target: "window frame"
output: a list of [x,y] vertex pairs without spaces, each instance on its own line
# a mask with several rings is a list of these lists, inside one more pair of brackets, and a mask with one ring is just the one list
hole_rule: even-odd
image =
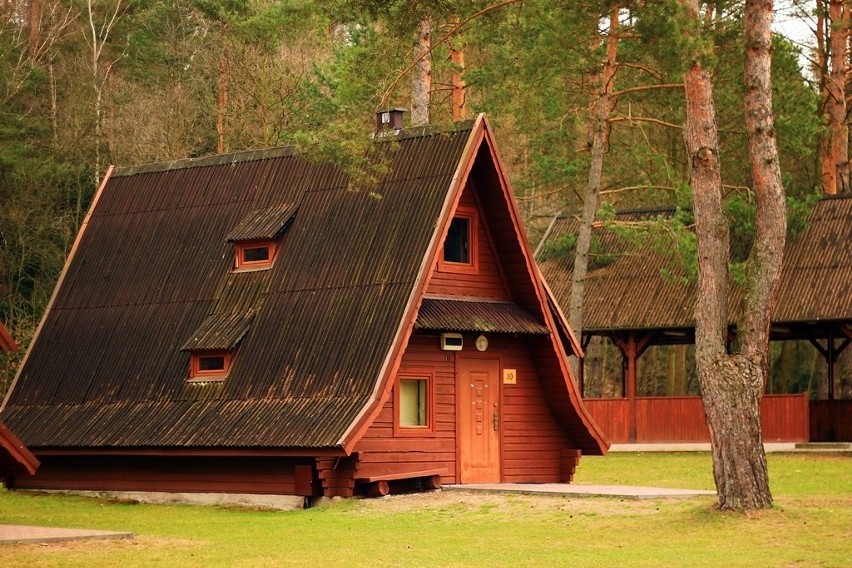
[[[435,384],[433,370],[408,370],[397,375],[393,390],[393,423],[395,436],[423,436],[434,435],[435,429]],[[401,424],[401,383],[405,380],[420,380],[426,382],[426,425],[411,426]]]
[[[199,382],[222,381],[226,378],[232,365],[233,355],[229,350],[214,350],[212,351],[196,351],[190,353],[190,358],[188,382]],[[223,358],[223,369],[205,370],[201,369],[201,360],[208,358]]]
[[469,262],[457,262],[445,260],[445,249],[447,236],[449,235],[449,225],[440,250],[438,258],[438,270],[442,272],[461,273],[476,274],[479,270],[478,262],[479,238],[478,210],[474,207],[460,205],[455,212],[451,221],[457,218],[464,218],[468,220],[468,225],[469,233],[468,237],[469,257]]
[[[276,256],[277,248],[277,242],[272,239],[258,239],[254,240],[234,242],[234,247],[235,254],[233,271],[246,271],[267,269],[271,267]],[[266,260],[254,261],[248,261],[244,260],[244,252],[251,249],[258,249],[260,248],[268,248],[270,257]]]

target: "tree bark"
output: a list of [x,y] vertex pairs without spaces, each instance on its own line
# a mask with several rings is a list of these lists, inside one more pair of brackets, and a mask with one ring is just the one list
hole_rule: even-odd
[[[607,39],[606,56],[601,74],[600,90],[595,95],[592,103],[591,140],[590,146],[591,160],[587,188],[580,225],[577,236],[569,309],[569,324],[579,337],[582,333],[585,284],[588,268],[592,229],[599,202],[604,154],[609,140],[609,120],[614,104],[613,92],[615,75],[617,68],[617,54],[618,40],[617,35],[619,6],[613,6],[610,13],[610,27]],[[579,361],[572,357],[572,368],[575,378],[579,376]]]
[[[761,433],[759,403],[768,375],[769,320],[777,292],[786,226],[783,191],[775,144],[772,114],[770,74],[772,0],[747,0],[744,19],[746,46],[744,77],[746,86],[745,107],[752,171],[758,210],[755,242],[749,261],[748,285],[740,334],[742,344],[740,354],[726,355],[729,231],[722,207],[720,166],[712,82],[699,57],[695,58],[685,76],[687,110],[684,134],[691,167],[690,183],[693,193],[699,261],[696,312],[696,359],[699,383],[710,436],[719,508],[751,510],[769,507],[772,503]],[[684,5],[697,22],[699,12],[697,0],[684,0]]]
[[451,58],[454,68],[452,74],[452,117],[453,121],[460,121],[467,119],[466,92],[466,83],[463,76],[465,66],[463,49],[453,46],[451,49]]
[[829,97],[828,106],[831,129],[832,163],[828,166],[834,169],[834,185],[828,188],[828,193],[833,194],[846,192],[849,188],[848,141],[848,126],[846,122],[846,103],[845,99],[848,46],[848,13],[849,9],[845,4],[845,0],[830,0],[829,7],[829,13],[831,24],[830,49],[830,56],[831,68],[828,80],[828,89]]
[[28,54],[30,61],[34,63],[37,59],[41,42],[41,15],[43,0],[30,0],[29,5],[29,13],[28,17],[29,21]]
[[432,76],[431,53],[431,21],[428,17],[420,22],[418,35],[419,39],[414,55],[417,62],[412,79],[411,98],[411,123],[413,127],[430,123],[430,99]]
[[219,58],[218,64],[216,117],[217,139],[217,145],[216,150],[218,154],[224,153],[227,148],[225,141],[225,119],[228,103],[228,86],[227,59],[224,51]]
[[817,20],[815,32],[816,36],[816,54],[817,58],[816,73],[820,96],[818,114],[824,129],[819,138],[819,152],[820,182],[823,193],[832,195],[836,190],[836,171],[833,145],[831,135],[831,118],[828,109],[831,97],[829,89],[828,48],[828,39],[831,35],[828,30],[829,19],[825,6],[825,0],[816,0],[815,9]]

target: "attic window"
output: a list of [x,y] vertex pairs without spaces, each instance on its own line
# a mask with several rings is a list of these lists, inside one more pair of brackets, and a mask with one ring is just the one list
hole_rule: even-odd
[[234,244],[234,271],[241,271],[263,269],[271,267],[276,254],[281,236],[292,222],[299,206],[290,204],[279,204],[267,208],[250,211],[228,235],[227,241]]
[[226,350],[220,350],[208,352],[191,352],[189,381],[207,381],[224,380],[226,377],[230,368],[232,357],[231,352]]
[[477,268],[477,216],[476,209],[467,207],[459,207],[450,224],[444,244],[441,259],[439,263],[439,270],[450,272],[475,272]]
[[252,241],[235,243],[235,262],[234,266],[235,270],[268,268],[271,266],[274,259],[276,248],[276,242],[269,240]]
[[249,330],[254,316],[254,310],[216,313],[207,316],[180,350],[190,354],[188,378],[189,382],[221,381],[225,379],[235,358],[240,343]]

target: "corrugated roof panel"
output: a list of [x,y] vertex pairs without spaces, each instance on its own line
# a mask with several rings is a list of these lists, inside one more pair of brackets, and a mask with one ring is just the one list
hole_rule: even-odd
[[181,351],[210,350],[231,350],[236,346],[249,330],[254,314],[254,310],[230,312],[212,314],[206,318],[188,341],[182,346]]
[[233,242],[264,239],[276,239],[292,219],[298,209],[298,205],[282,203],[260,209],[251,210],[242,220],[228,235],[226,241]]
[[425,298],[422,302],[415,325],[415,329],[441,331],[461,331],[528,334],[549,334],[548,329],[527,311],[510,302],[484,302]]

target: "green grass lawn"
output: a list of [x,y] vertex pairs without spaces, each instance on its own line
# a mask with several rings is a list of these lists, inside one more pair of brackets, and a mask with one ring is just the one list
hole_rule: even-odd
[[[416,494],[369,500],[345,500],[304,511],[274,512],[191,506],[124,504],[67,496],[25,494],[0,490],[0,522],[133,531],[138,537],[125,541],[91,541],[60,544],[0,546],[0,567],[41,566],[131,567],[136,566],[234,566],[238,567],[313,566],[847,566],[852,564],[852,467],[851,457],[806,454],[769,455],[770,474],[776,507],[751,516],[713,511],[713,498],[655,501],[457,493]],[[605,458],[584,458],[576,476],[579,483],[628,484],[712,489],[710,457],[707,453],[649,454],[612,454]]]

